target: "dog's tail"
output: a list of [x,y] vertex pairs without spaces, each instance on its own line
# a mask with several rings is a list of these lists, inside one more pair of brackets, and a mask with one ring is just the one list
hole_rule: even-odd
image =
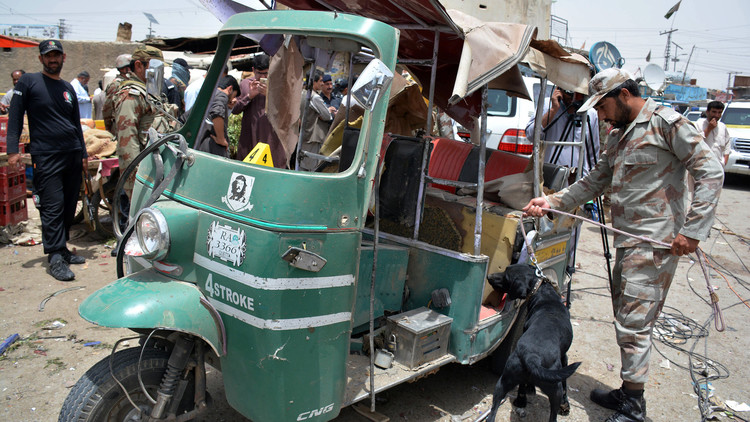
[[577,369],[580,366],[581,362],[574,363],[560,369],[549,369],[542,366],[540,355],[535,354],[523,359],[527,370],[532,376],[540,380],[550,382],[560,382],[570,377]]

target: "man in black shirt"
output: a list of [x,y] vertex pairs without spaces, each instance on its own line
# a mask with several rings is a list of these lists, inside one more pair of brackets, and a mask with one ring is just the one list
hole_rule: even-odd
[[60,74],[65,58],[62,46],[58,40],[46,40],[39,44],[40,54],[39,59],[43,66],[43,72],[23,75],[16,84],[9,111],[7,138],[8,166],[16,166],[20,160],[18,144],[23,124],[24,112],[28,115],[30,138],[30,149],[34,170],[34,186],[39,198],[39,210],[42,223],[42,235],[45,252],[48,256],[50,274],[60,281],[71,281],[75,276],[68,264],[83,264],[85,259],[70,252],[66,245],[76,208],[82,179],[82,170],[87,167],[87,155],[81,127],[77,97],[71,84],[61,79]]

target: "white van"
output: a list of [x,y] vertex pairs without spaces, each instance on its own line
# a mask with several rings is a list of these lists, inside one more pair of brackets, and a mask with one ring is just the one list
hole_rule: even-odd
[[744,101],[735,101],[727,104],[720,121],[726,125],[730,136],[731,150],[725,169],[725,173],[733,173],[737,174],[750,175],[750,102]]

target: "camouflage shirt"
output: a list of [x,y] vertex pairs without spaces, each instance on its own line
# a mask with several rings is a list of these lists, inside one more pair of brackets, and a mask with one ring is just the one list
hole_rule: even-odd
[[114,80],[105,88],[105,99],[102,111],[102,114],[106,130],[114,134],[114,123],[115,99],[115,95],[119,87],[122,82],[128,80],[128,78],[118,73]]
[[[120,171],[123,172],[127,167],[145,147],[147,142],[147,132],[154,120],[158,110],[149,103],[145,85],[133,72],[128,73],[129,80],[125,83],[121,83],[115,94],[114,127],[116,139],[118,144],[117,149]],[[125,184],[125,190],[132,190],[135,177],[134,171],[131,178]]]
[[[606,147],[595,167],[587,176],[568,188],[548,197],[548,201],[553,208],[570,209],[602,194],[608,185],[612,185],[611,202],[612,226],[635,235],[644,236],[670,244],[679,232],[689,238],[704,240],[708,237],[723,181],[722,166],[691,122],[671,109],[657,105],[653,100],[648,99],[636,119],[625,128],[612,130],[607,140]],[[684,181],[686,170],[695,180],[695,192],[689,211],[685,210],[687,187]],[[617,234],[614,240],[614,248],[637,246],[643,241]]]

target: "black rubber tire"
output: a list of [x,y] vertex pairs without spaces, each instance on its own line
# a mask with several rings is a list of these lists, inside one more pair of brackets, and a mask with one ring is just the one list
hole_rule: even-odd
[[506,362],[515,348],[519,339],[522,335],[527,313],[527,307],[525,303],[519,308],[517,317],[513,325],[503,341],[493,353],[490,358],[492,372],[498,375],[501,375],[505,367]]
[[[133,415],[135,410],[119,386],[112,377],[109,365],[110,357],[107,356],[87,371],[74,386],[63,404],[58,422],[124,422],[128,414]],[[136,347],[118,351],[113,357],[113,367],[115,376],[124,385],[131,397],[140,408],[150,410],[152,406],[141,390],[137,379],[138,361],[141,349]],[[151,397],[155,398],[157,389],[166,370],[169,355],[167,351],[155,349],[145,349],[140,367],[142,380]],[[183,411],[192,409],[192,378],[191,385],[187,389],[178,414]]]

